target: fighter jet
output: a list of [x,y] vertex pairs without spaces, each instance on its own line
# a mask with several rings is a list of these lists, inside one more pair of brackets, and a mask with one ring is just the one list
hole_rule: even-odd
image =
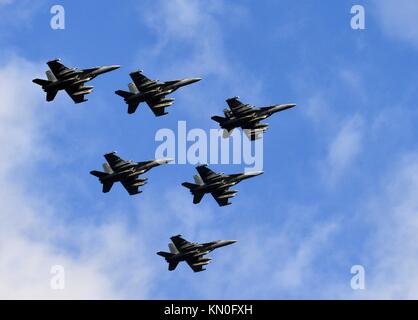
[[172,243],[168,244],[170,252],[157,252],[157,254],[165,258],[169,265],[167,270],[171,271],[175,270],[179,262],[184,261],[191,267],[194,272],[200,272],[206,270],[202,267],[210,263],[211,259],[210,257],[204,258],[203,256],[216,249],[225,246],[232,244],[236,242],[236,240],[219,240],[201,244],[188,242],[187,240],[183,239],[181,235],[171,237]]
[[238,190],[229,190],[230,187],[237,184],[243,180],[260,175],[264,172],[259,171],[226,175],[222,173],[215,173],[205,165],[201,165],[196,167],[199,174],[194,176],[195,184],[187,182],[182,183],[183,186],[189,189],[193,196],[193,203],[198,204],[206,193],[211,193],[214,199],[215,199],[219,206],[223,206],[230,205],[229,199],[235,196]]
[[107,162],[103,163],[104,172],[94,170],[89,173],[99,178],[99,180],[103,185],[103,193],[109,192],[115,182],[121,182],[130,195],[134,195],[143,192],[137,189],[146,184],[148,179],[146,178],[138,178],[138,176],[157,166],[168,163],[173,160],[168,158],[164,159],[141,162],[135,162],[131,160],[124,160],[119,157],[115,151],[104,155]]
[[224,129],[223,138],[228,138],[234,128],[241,127],[250,140],[256,140],[260,138],[260,134],[266,132],[268,125],[267,123],[260,123],[260,121],[269,117],[273,114],[296,106],[295,104],[287,104],[264,107],[257,108],[248,104],[243,104],[239,99],[239,97],[235,97],[225,100],[230,108],[224,109],[224,113],[225,117],[217,116],[213,116],[211,119],[219,123],[220,127]]
[[48,80],[40,79],[33,79],[32,81],[37,84],[42,86],[42,88],[46,93],[46,101],[53,101],[59,90],[65,90],[75,103],[82,103],[88,100],[83,97],[92,92],[94,86],[84,86],[85,83],[104,73],[120,68],[120,65],[104,66],[85,69],[68,68],[61,63],[59,59],[54,60],[46,62],[50,69],[45,72]]
[[166,95],[171,94],[179,88],[199,81],[202,79],[200,78],[192,78],[162,82],[158,80],[151,80],[142,74],[142,70],[130,73],[130,76],[133,81],[128,86],[130,92],[119,90],[115,91],[116,94],[124,98],[125,101],[128,105],[128,113],[130,114],[134,113],[141,102],[146,102],[156,116],[166,115],[165,108],[172,105],[175,99],[173,98],[166,98]]

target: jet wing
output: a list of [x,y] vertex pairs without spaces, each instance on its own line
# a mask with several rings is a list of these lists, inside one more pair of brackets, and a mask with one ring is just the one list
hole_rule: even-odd
[[124,164],[128,162],[129,161],[124,160],[117,155],[117,154],[113,152],[104,155],[105,158],[108,163],[113,171],[117,171],[118,167],[120,167]]
[[209,179],[218,176],[222,176],[218,173],[216,173],[210,169],[205,165],[201,165],[196,168],[199,174],[203,181],[203,182],[207,182]]
[[121,182],[123,186],[127,191],[129,194],[130,195],[134,195],[142,192],[143,191],[139,191],[139,186],[134,186],[133,184],[135,180],[138,176],[137,174],[136,176],[132,176],[129,180],[122,180]]
[[213,192],[211,193],[213,197],[220,207],[221,206],[226,206],[232,204],[229,202],[229,198],[221,198],[221,196],[225,195],[224,192],[225,191],[229,189],[225,189],[219,192]]
[[241,102],[238,97],[234,97],[234,98],[227,99],[226,101],[231,111],[234,116],[239,116],[246,113],[254,109],[251,107]]
[[132,72],[130,75],[130,76],[133,81],[139,92],[144,92],[146,88],[147,87],[154,84],[158,83],[158,81],[152,80],[141,73],[143,72],[138,71],[136,72]]
[[200,257],[196,258],[186,259],[186,261],[187,263],[194,272],[199,272],[205,270],[203,267],[205,266],[203,265],[193,265],[200,262],[202,262]]
[[59,75],[63,73],[63,71],[69,70],[69,68],[60,63],[58,59],[56,60],[48,61],[47,64],[50,69],[56,78],[59,79]]
[[248,138],[249,139],[252,141],[260,139],[263,132],[261,131],[256,130],[252,129],[244,129],[244,132]]
[[193,245],[192,243],[184,239],[181,235],[179,235],[171,237],[171,240],[179,252],[181,252],[183,248],[188,247]]
[[77,86],[72,86],[64,90],[67,92],[67,93],[75,103],[79,103],[87,101],[84,96],[89,93],[90,88],[87,88],[82,85],[84,84],[81,84]]
[[170,101],[166,102],[165,100],[166,100],[165,96],[159,96],[161,97],[157,98],[146,100],[146,102],[156,117],[157,116],[161,116],[167,114],[167,112],[165,112],[165,108],[171,105],[173,103]]

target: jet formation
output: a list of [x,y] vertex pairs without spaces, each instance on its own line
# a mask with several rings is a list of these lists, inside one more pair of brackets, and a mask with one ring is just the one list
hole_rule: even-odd
[[152,80],[146,77],[141,70],[129,74],[133,82],[128,84],[129,91],[118,90],[114,92],[123,98],[128,106],[128,113],[131,114],[135,112],[141,102],[146,102],[156,117],[168,114],[165,110],[165,108],[171,106],[175,99],[166,97],[167,95],[172,93],[181,87],[200,81],[202,78],[192,78],[162,82],[158,80]]
[[222,173],[216,173],[210,169],[209,169],[207,165],[201,165],[196,167],[198,174],[194,176],[195,184],[187,182],[181,183],[184,187],[188,188],[193,196],[193,203],[198,204],[206,193],[210,193],[218,204],[220,206],[230,205],[229,199],[235,196],[238,190],[230,190],[229,188],[237,184],[243,180],[257,176],[262,174],[262,171],[258,171],[226,175]]
[[[141,102],[146,102],[156,117],[167,115],[166,108],[172,105],[175,99],[166,97],[181,87],[198,82],[202,78],[189,78],[164,82],[149,79],[140,70],[130,73],[132,82],[128,84],[129,91],[117,90],[116,94],[122,97],[128,106],[128,113],[133,115]],[[75,103],[81,103],[88,100],[84,96],[92,92],[94,86],[86,86],[85,83],[90,81],[99,75],[118,69],[120,65],[102,66],[86,69],[69,68],[62,64],[58,58],[47,62],[49,68],[46,72],[47,80],[41,79],[33,79],[32,81],[41,86],[46,93],[46,101],[53,101],[59,90],[65,90]],[[258,107],[242,103],[237,96],[226,100],[229,108],[224,109],[224,116],[213,116],[212,120],[216,121],[224,131],[223,137],[227,138],[235,128],[241,128],[250,140],[258,140],[267,129],[268,124],[260,122],[275,113],[295,107],[295,104],[287,104]],[[89,173],[98,178],[102,185],[102,192],[106,193],[110,191],[114,183],[120,182],[130,195],[135,195],[141,193],[139,188],[146,184],[148,179],[138,177],[153,168],[174,161],[168,158],[138,162],[123,159],[115,152],[111,152],[104,155],[106,161],[103,165],[104,172],[94,170]],[[262,171],[231,174],[217,173],[213,171],[206,165],[200,165],[196,167],[198,174],[194,176],[194,183],[183,182],[182,186],[188,188],[192,195],[194,204],[200,203],[205,194],[210,193],[219,206],[226,206],[231,204],[229,199],[234,198],[238,191],[229,189],[242,181],[262,174]],[[235,243],[235,240],[219,240],[206,243],[192,243],[178,235],[171,237],[172,243],[168,244],[170,252],[156,252],[168,262],[168,270],[175,270],[180,261],[184,261],[196,272],[203,271],[211,259],[205,255],[218,248]]]
[[59,59],[57,59],[46,62],[50,70],[45,71],[48,80],[40,79],[32,79],[33,82],[41,86],[46,93],[46,101],[53,101],[59,90],[65,90],[67,93],[76,104],[87,101],[84,96],[92,92],[94,86],[85,86],[84,84],[89,81],[100,75],[120,68],[120,65],[102,66],[85,69],[69,68],[62,64]]
[[157,166],[169,163],[173,160],[168,158],[153,160],[142,162],[137,162],[130,160],[124,160],[119,157],[115,151],[104,155],[107,162],[103,163],[104,172],[94,170],[89,173],[94,176],[98,177],[103,186],[103,193],[109,192],[115,182],[120,182],[131,196],[143,192],[138,189],[147,183],[148,178],[139,178],[138,176]]
[[216,116],[211,117],[211,119],[219,123],[220,127],[224,130],[223,138],[227,138],[231,133],[234,128],[241,127],[244,131],[250,140],[256,140],[260,138],[260,134],[266,132],[268,125],[267,123],[260,123],[260,121],[265,119],[276,113],[297,106],[294,104],[284,104],[258,108],[241,102],[237,96],[226,100],[229,108],[224,109],[224,117]]
[[200,272],[206,270],[204,267],[205,265],[209,264],[212,259],[208,257],[203,257],[210,252],[218,248],[226,246],[232,244],[236,242],[236,240],[218,240],[206,243],[192,243],[184,239],[183,239],[181,235],[177,235],[170,238],[172,242],[168,244],[170,252],[157,252],[157,254],[165,258],[168,263],[168,270],[171,271],[175,270],[179,262],[184,261],[191,267],[194,272]]

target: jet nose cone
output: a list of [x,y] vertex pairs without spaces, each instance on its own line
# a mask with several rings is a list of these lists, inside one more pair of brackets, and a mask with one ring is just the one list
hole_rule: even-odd
[[296,106],[296,104],[283,104],[281,105],[275,105],[272,109],[272,111],[276,112],[281,111],[292,108]]
[[285,104],[287,105],[283,105],[286,106],[287,108],[291,108],[296,107],[296,104]]
[[249,172],[245,173],[245,175],[250,176],[258,176],[264,173],[263,171],[251,171],[253,172]]
[[184,83],[189,84],[191,84],[199,81],[203,79],[198,77],[197,77],[195,78],[189,78],[184,80]]
[[237,242],[237,240],[219,240],[215,246],[216,248],[223,247],[228,245],[233,244]]
[[122,66],[118,65],[112,65],[107,67],[109,71],[112,71],[120,68]]
[[120,65],[111,65],[109,66],[105,66],[101,67],[98,71],[98,73],[106,73],[117,69],[120,68]]
[[223,240],[222,243],[223,246],[225,246],[233,244],[237,242],[237,240]]
[[157,158],[156,163],[161,165],[162,164],[166,164],[175,160],[171,158],[166,158],[164,159],[158,159]]

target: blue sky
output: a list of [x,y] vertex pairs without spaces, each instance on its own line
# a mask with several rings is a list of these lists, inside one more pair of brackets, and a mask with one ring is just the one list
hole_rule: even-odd
[[[417,83],[418,5],[413,1],[229,1],[178,0],[174,1],[96,1],[4,1],[0,2],[0,92],[3,99],[0,103],[1,143],[3,151],[0,173],[0,192],[4,207],[0,215],[4,224],[0,228],[0,298],[12,298],[247,299],[417,298],[418,224],[418,176]],[[179,184],[191,180],[195,171],[192,165],[171,165],[158,168],[148,173],[149,182],[140,195],[131,197],[117,184],[109,194],[101,194],[101,185],[87,172],[101,167],[103,153],[116,149],[123,157],[140,161],[152,159],[159,143],[153,138],[159,128],[177,128],[177,121],[186,120],[188,128],[217,128],[210,116],[222,113],[226,98],[237,95],[246,102],[259,106],[296,102],[297,107],[267,119],[270,126],[264,138],[264,175],[242,183],[237,187],[240,191],[230,207],[219,208],[211,197],[205,197],[199,206],[193,205],[190,193]],[[44,75],[46,61],[58,57],[69,66],[86,68],[98,65],[120,64],[123,68],[97,78],[91,83],[96,86],[87,103],[76,105],[61,92],[53,103],[45,103],[43,92],[30,81]],[[125,103],[113,91],[127,87],[130,72],[139,69],[151,77],[164,80],[201,75],[202,81],[175,93],[176,102],[165,117],[155,118],[146,106],[141,106],[134,115],[127,115]],[[154,253],[166,249],[170,236],[180,233],[189,240],[238,239],[238,244],[210,253],[213,260],[205,272],[195,274],[185,265],[180,265],[175,272],[168,272],[166,262]],[[355,291],[350,288],[351,265],[364,265],[366,276],[366,290]],[[65,268],[66,286],[65,290],[50,290],[50,266],[59,264]],[[353,4],[362,4],[366,11],[366,30],[352,30],[350,10]],[[50,9],[56,3],[65,7],[65,30],[52,30]],[[243,165],[212,165],[214,170],[229,173],[242,171]]]

